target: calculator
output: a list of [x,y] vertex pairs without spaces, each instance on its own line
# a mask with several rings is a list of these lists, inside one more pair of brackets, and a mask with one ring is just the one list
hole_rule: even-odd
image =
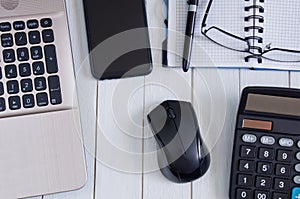
[[296,89],[263,87],[246,87],[243,91],[237,117],[232,160],[230,186],[229,195],[230,199],[300,199],[300,90]]

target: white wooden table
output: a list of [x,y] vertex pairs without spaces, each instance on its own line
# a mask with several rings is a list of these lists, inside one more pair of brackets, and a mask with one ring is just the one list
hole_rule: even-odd
[[[261,85],[291,87],[300,87],[300,74],[291,72],[258,71],[222,69],[194,69],[185,74],[179,69],[166,69],[161,66],[161,51],[153,51],[154,65],[153,71],[149,76],[118,80],[99,82],[93,79],[87,61],[87,48],[84,21],[81,0],[67,0],[67,2],[77,76],[80,104],[86,151],[88,179],[86,186],[82,190],[46,196],[42,196],[46,199],[179,199],[228,199],[228,194],[231,154],[236,114],[240,93],[245,86],[252,85]],[[182,184],[174,184],[165,179],[157,168],[155,152],[156,144],[145,118],[146,114],[154,107],[166,99],[175,99],[192,101],[195,106],[201,128],[202,134],[210,148],[212,160],[209,172],[199,180],[192,183]],[[149,26],[164,28],[163,20],[165,16],[165,7],[162,0],[147,0],[147,6]],[[151,44],[158,47],[164,39],[165,35],[151,32]]]

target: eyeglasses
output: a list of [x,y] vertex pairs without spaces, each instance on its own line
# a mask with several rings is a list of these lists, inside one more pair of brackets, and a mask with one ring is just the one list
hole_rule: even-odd
[[[206,23],[213,1],[214,0],[210,0],[207,7],[201,26],[201,33],[207,38],[216,44],[228,49],[240,52],[246,52],[251,54],[245,58],[246,63],[252,58],[256,58],[260,64],[263,58],[271,61],[280,62],[300,62],[300,51],[293,50],[281,48],[273,48],[269,45],[267,45],[266,49],[262,49],[261,47],[252,45],[250,44],[254,41],[257,41],[259,43],[263,43],[263,38],[256,36],[252,36],[243,38],[239,36],[233,34],[216,26],[212,26],[208,28]],[[244,31],[248,31],[251,29],[257,29],[259,33],[263,33],[263,27],[253,26],[251,27],[246,27]],[[251,17],[259,17],[259,19],[263,20],[263,16],[253,15]]]

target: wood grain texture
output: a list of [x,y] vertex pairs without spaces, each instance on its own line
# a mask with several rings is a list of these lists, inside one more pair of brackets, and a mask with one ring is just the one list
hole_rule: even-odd
[[232,146],[237,108],[239,100],[239,70],[217,69],[194,69],[194,97],[193,102],[198,118],[202,136],[210,150],[211,156],[211,163],[209,171],[201,178],[193,183],[193,198],[206,198],[208,194],[210,199],[225,198],[228,196],[230,170],[231,166]]
[[96,185],[96,192],[95,198],[100,199],[110,198],[115,199],[127,197],[134,199],[141,198],[142,192],[142,143],[143,103],[144,93],[143,89],[144,77],[126,79],[105,81],[99,83],[98,119],[97,140],[97,146]]

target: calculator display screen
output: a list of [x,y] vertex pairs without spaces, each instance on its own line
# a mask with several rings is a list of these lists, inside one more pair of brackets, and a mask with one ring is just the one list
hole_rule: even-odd
[[248,94],[248,96],[245,109],[247,111],[251,111],[267,113],[279,114],[283,115],[296,116],[300,116],[300,99],[298,98],[285,97],[266,95],[259,94],[255,94],[251,93],[253,94]]

